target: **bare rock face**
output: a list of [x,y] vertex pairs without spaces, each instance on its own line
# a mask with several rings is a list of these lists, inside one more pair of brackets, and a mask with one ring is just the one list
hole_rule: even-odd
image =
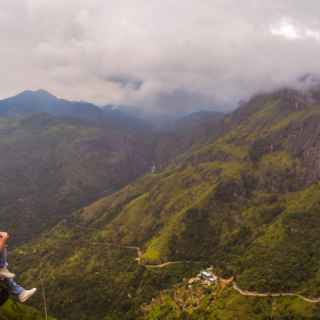
[[[312,113],[306,117],[293,122],[289,126],[273,135],[273,136],[269,138],[269,148],[272,144],[274,149],[288,151],[290,155],[301,162],[302,167],[304,170],[302,180],[304,185],[308,185],[317,181],[320,179],[320,114]],[[302,175],[302,172],[298,173]]]
[[290,137],[289,141],[289,148],[293,149],[294,153],[301,157],[302,162],[306,170],[305,183],[310,184],[319,180],[320,178],[320,115],[313,115],[308,118],[304,120],[296,130],[297,134]]
[[[284,125],[282,129],[276,130],[265,136],[259,137],[252,143],[249,149],[249,158],[254,163],[258,163],[263,156],[281,151],[285,152],[297,161],[297,165],[290,168],[286,173],[278,174],[274,171],[264,182],[265,188],[269,182],[270,186],[269,191],[275,191],[278,187],[280,192],[291,191],[316,182],[320,179],[320,112],[318,95],[320,97],[319,90],[313,89],[304,93],[290,89],[286,89],[275,93],[270,97],[276,98],[278,102],[274,117],[280,119],[293,119],[287,121],[289,125]],[[256,97],[255,99],[263,103],[262,97]],[[296,181],[292,184],[294,176]]]

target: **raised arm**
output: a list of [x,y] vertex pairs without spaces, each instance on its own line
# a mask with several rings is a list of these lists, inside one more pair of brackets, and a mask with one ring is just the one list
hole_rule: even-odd
[[9,234],[6,232],[0,232],[0,252],[1,250],[2,252],[5,247],[6,243],[9,238]]

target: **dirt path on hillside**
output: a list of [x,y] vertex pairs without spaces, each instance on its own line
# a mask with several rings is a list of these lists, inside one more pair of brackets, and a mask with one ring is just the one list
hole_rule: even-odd
[[[263,298],[272,297],[286,297],[284,296],[292,297],[296,297],[306,302],[315,304],[320,303],[320,298],[310,298],[297,293],[290,293],[286,292],[276,293],[266,292],[268,293],[263,293],[241,289],[235,281],[233,277],[226,279],[220,277],[214,274],[217,278],[220,286],[222,289],[229,285],[232,285],[232,288],[240,294],[240,295],[250,297],[259,297]],[[142,258],[143,252],[140,247],[136,246],[125,246],[113,244],[107,244],[111,247],[133,250],[136,251],[136,256],[135,260],[139,265],[143,266],[148,269],[159,269],[167,267],[172,265],[183,264],[200,263],[204,263],[199,261],[198,262],[194,261],[170,261],[162,263],[156,264],[148,264],[144,263]],[[101,245],[101,243],[97,243],[93,243]]]
[[320,298],[309,298],[302,295],[301,294],[284,292],[278,293],[273,293],[269,292],[265,293],[261,293],[254,291],[250,291],[241,289],[234,280],[233,282],[232,280],[232,285],[233,289],[243,296],[258,297],[283,297],[287,296],[292,297],[297,297],[307,302],[312,303],[320,303]]
[[200,263],[202,262],[190,261],[171,261],[167,262],[164,262],[166,263],[152,265],[142,264],[144,266],[149,269],[164,268],[168,266],[180,264],[189,264]]
[[[231,284],[233,289],[243,296],[254,297],[260,297],[264,298],[271,297],[286,297],[284,296],[293,297],[297,297],[308,303],[320,303],[320,298],[309,298],[302,295],[301,294],[284,292],[280,293],[270,293],[272,292],[262,293],[241,289],[235,281],[233,277],[228,279],[221,278],[217,275],[215,275],[219,281],[222,288],[223,288]],[[149,264],[144,264],[142,259],[143,253],[141,248],[133,246],[124,246],[121,248],[136,250],[137,254],[136,260],[138,264],[143,266],[149,269],[164,268],[168,266],[179,264],[189,263],[190,264],[196,262],[190,261],[169,261],[164,263],[151,265]]]
[[137,256],[135,259],[139,265],[141,265],[149,269],[151,269],[164,268],[172,265],[183,264],[188,264],[195,263],[192,261],[171,261],[158,264],[147,264],[143,263],[142,259],[143,253],[140,247],[134,246],[118,246],[121,248],[133,250],[135,250],[137,254]]

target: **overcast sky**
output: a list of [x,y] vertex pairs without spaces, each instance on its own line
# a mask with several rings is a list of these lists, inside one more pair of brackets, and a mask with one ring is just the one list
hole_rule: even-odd
[[181,110],[188,111],[210,107],[219,108],[230,108],[258,91],[264,91],[289,84],[305,73],[320,73],[320,0],[282,0],[174,0],[0,0],[0,7],[0,98],[5,97],[26,89],[45,89],[59,96],[70,99],[91,101],[100,104],[112,103],[117,104],[140,105],[151,110]]

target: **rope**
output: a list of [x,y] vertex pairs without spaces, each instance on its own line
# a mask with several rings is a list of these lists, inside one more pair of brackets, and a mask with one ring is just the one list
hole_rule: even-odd
[[45,320],[48,320],[48,312],[46,295],[44,283],[42,275],[40,273],[40,279],[41,289],[43,304],[44,314]]

